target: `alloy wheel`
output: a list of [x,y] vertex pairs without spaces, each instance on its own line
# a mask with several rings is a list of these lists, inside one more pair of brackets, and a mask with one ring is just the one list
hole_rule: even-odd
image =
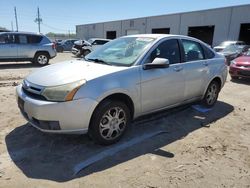
[[120,107],[112,107],[114,108],[110,108],[102,117],[100,121],[99,128],[100,134],[104,139],[108,140],[112,140],[116,138],[122,134],[126,127],[127,122],[126,115],[125,111]]

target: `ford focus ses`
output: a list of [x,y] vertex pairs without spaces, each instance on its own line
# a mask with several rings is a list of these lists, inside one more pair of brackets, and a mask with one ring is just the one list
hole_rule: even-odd
[[201,101],[203,105],[211,107],[216,103],[218,95],[226,80],[227,74],[227,70],[224,57],[218,54],[205,44],[197,39],[185,36],[170,35],[144,34],[142,35],[134,35],[122,37],[112,41],[104,45],[81,60],[74,60],[55,64],[38,69],[29,75],[16,89],[18,105],[23,116],[35,127],[43,132],[56,133],[89,133],[96,143],[108,145],[117,142],[125,133],[131,120],[140,116],[161,110],[196,101]]

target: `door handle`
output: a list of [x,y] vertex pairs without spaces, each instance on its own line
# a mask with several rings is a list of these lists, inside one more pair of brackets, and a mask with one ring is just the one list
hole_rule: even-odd
[[204,67],[205,66],[208,66],[208,62],[203,62]]
[[178,72],[182,70],[184,68],[180,67],[174,67],[174,71]]

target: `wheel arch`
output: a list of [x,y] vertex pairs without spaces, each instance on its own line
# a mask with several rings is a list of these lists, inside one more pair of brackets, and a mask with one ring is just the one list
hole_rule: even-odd
[[211,79],[210,80],[206,86],[204,92],[203,93],[203,97],[204,97],[206,92],[208,88],[208,87],[212,81],[216,81],[219,85],[219,92],[223,86],[223,81],[221,80],[223,80],[220,76],[216,76]]
[[40,50],[36,52],[34,56],[34,59],[38,53],[46,53],[48,56],[50,60],[51,57],[48,51],[42,50]]
[[120,92],[118,93],[113,93],[108,95],[104,97],[97,101],[100,101],[93,111],[92,115],[91,116],[91,120],[93,116],[93,115],[95,112],[95,111],[100,104],[106,100],[117,100],[123,102],[127,105],[130,111],[131,119],[133,119],[134,115],[135,108],[134,103],[131,97],[127,94]]

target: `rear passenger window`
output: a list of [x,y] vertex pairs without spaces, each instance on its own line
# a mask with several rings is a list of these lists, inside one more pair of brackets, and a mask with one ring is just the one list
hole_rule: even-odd
[[17,36],[19,37],[19,43],[22,44],[27,44],[28,43],[27,36],[25,35],[21,35]]
[[28,42],[28,43],[32,44],[36,44],[41,42],[42,38],[42,36],[34,35],[29,35],[27,36]]
[[175,39],[171,39],[164,41],[157,46],[146,61],[145,63],[150,63],[156,58],[163,58],[168,59],[170,64],[180,63],[180,54],[178,41]]
[[185,57],[185,61],[193,61],[200,60],[204,59],[203,50],[201,46],[198,42],[187,40],[182,40],[183,48],[184,46]]
[[210,59],[214,58],[215,55],[213,51],[204,45],[202,45],[202,46],[204,53],[206,59]]

